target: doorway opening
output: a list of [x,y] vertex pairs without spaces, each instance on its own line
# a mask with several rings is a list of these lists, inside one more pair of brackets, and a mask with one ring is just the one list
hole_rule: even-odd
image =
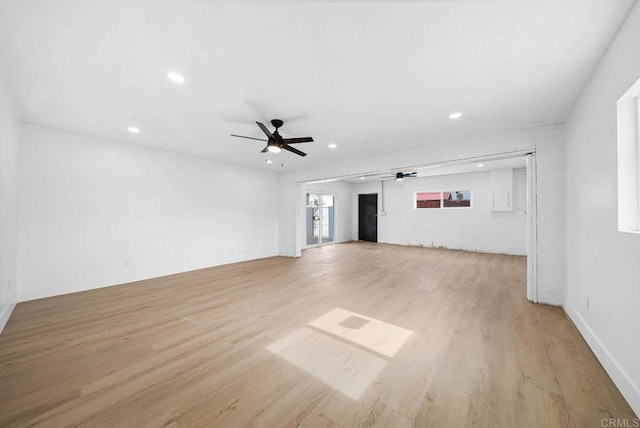
[[[516,210],[525,215],[526,227],[526,245],[519,241],[517,249],[525,247],[527,268],[526,291],[528,300],[538,303],[538,255],[537,164],[535,150],[519,150],[488,155],[397,167],[296,182],[299,187],[297,227],[294,256],[300,257],[302,248],[321,245],[322,235],[327,233],[329,227],[325,226],[326,232],[321,230],[320,220],[321,212],[309,214],[309,208],[313,208],[313,204],[309,204],[309,194],[320,195],[315,192],[306,192],[305,185],[338,181],[345,181],[353,184],[368,183],[362,188],[351,192],[353,204],[350,219],[352,240],[378,242],[378,227],[382,236],[383,242],[387,242],[387,231],[385,227],[391,221],[396,221],[398,212],[394,211],[394,218],[388,217],[386,189],[384,180],[398,171],[418,171],[416,178],[469,173],[499,169],[521,169],[518,173],[518,197],[515,202]],[[514,193],[506,174],[497,173],[489,182],[491,193],[484,199],[479,199],[489,211],[492,218],[508,217],[514,206]],[[449,190],[459,190],[457,183],[445,188],[412,188],[411,180],[395,185],[403,188],[415,191],[439,190],[440,200],[455,194]],[[447,207],[443,201],[442,206],[437,215],[441,217],[447,216],[453,218],[461,208]],[[393,201],[395,205],[406,202],[407,198],[400,198],[396,192]],[[307,210],[306,223],[303,209],[305,194],[307,195]],[[402,245],[421,245],[425,242],[417,240]],[[308,232],[307,241],[303,238],[305,226]],[[328,237],[323,242],[332,242],[334,236]],[[516,166],[512,165],[511,160],[519,159]],[[372,180],[379,181],[379,187],[373,184]],[[378,193],[382,197],[378,206]],[[378,223],[378,215],[382,216],[382,221]],[[401,214],[409,215],[405,208],[399,207],[406,211]]]
[[335,196],[331,194],[326,194],[315,192],[308,192],[306,196],[305,216],[306,222],[306,247],[314,247],[333,243],[335,239]]

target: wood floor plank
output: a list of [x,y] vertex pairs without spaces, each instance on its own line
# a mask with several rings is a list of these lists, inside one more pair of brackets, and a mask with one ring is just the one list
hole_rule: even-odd
[[176,427],[350,427],[354,426],[397,427],[467,426],[472,427],[599,427],[603,418],[634,420],[635,416],[562,309],[529,303],[526,299],[526,259],[522,257],[366,243],[350,243],[305,250],[301,259],[277,257],[227,265],[122,285],[18,304],[0,339],[0,426]]

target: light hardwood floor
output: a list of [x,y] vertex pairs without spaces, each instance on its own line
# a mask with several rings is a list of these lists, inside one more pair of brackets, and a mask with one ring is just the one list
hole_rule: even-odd
[[446,427],[600,427],[602,418],[633,419],[634,415],[561,308],[530,304],[525,297],[526,259],[521,257],[373,244],[351,243],[306,250],[301,259],[273,258],[228,265],[119,286],[18,304],[0,339],[0,426],[175,427],[262,427],[315,426]]

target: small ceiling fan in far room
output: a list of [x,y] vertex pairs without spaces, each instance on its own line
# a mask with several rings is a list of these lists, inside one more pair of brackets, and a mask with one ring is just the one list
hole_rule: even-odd
[[394,178],[395,181],[403,181],[405,177],[406,178],[417,178],[417,172],[413,172],[407,173],[399,172],[394,175],[396,176],[384,176],[380,178],[383,179]]
[[263,139],[245,136],[230,134],[233,137],[243,138],[262,141],[267,141],[267,146],[260,152],[265,153],[268,151],[274,153],[278,153],[283,149],[304,157],[307,154],[289,145],[294,144],[312,142],[314,141],[312,137],[288,138],[284,138],[279,134],[278,129],[285,123],[281,120],[277,119],[272,119],[271,124],[275,127],[275,131],[272,134],[262,122],[256,122],[256,123],[268,138],[267,140]]

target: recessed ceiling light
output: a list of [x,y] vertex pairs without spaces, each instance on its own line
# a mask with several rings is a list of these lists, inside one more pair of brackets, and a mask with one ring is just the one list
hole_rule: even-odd
[[480,163],[476,165],[478,166],[476,167],[484,167],[484,164]]
[[335,149],[337,146],[337,144],[333,143],[331,143],[327,146],[331,149]]
[[272,164],[272,161],[270,159],[266,159],[266,163],[268,164]]
[[359,178],[362,180],[363,180],[366,178],[363,176]]
[[128,126],[127,129],[127,131],[133,134],[137,134],[140,133],[140,129],[136,127],[132,126]]
[[452,113],[448,116],[450,120],[451,119],[457,119],[461,117],[462,115],[463,114],[459,112],[456,112]]
[[173,82],[176,83],[181,84],[185,82],[185,80],[184,76],[179,73],[175,72],[168,72],[167,74],[167,78]]

